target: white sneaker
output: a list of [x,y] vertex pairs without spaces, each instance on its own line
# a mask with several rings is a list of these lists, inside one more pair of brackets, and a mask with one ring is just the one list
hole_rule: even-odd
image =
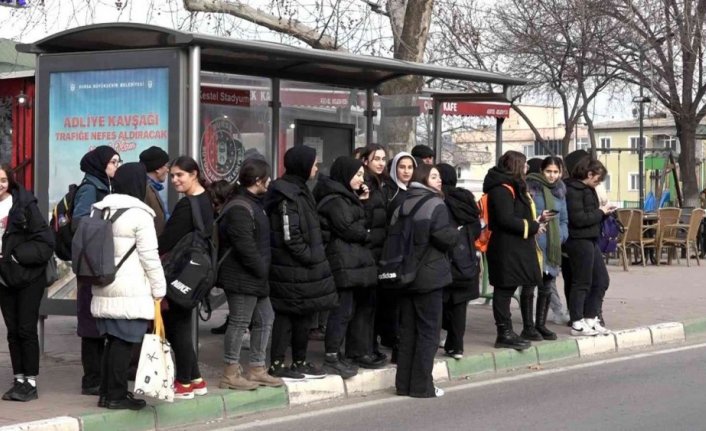
[[435,395],[436,397],[440,397],[444,396],[445,392],[444,390],[438,387],[435,387]]
[[586,319],[581,319],[581,320],[573,322],[571,329],[571,336],[593,336],[598,335],[598,332],[587,324]]
[[565,325],[570,322],[570,318],[568,314],[563,312],[559,314],[555,313],[552,310],[550,319],[549,320],[558,325]]
[[598,318],[594,318],[592,319],[584,319],[587,325],[594,330],[600,335],[602,335],[606,336],[611,334],[613,332],[608,329],[602,326],[599,319]]

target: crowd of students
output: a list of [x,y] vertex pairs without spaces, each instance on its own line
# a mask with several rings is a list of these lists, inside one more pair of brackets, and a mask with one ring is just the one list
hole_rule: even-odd
[[[486,250],[499,348],[527,349],[531,340],[557,339],[545,325],[550,307],[558,317],[563,313],[555,279],[563,271],[573,335],[607,334],[602,322],[602,300],[610,280],[596,243],[603,218],[615,209],[600,203],[595,190],[607,173],[601,163],[580,152],[528,163],[523,154],[508,150],[486,177],[482,189],[487,196],[487,220],[483,219],[474,194],[458,186],[456,168],[444,163],[434,165],[435,152],[423,145],[395,155],[389,163],[386,148],[373,144],[350,156],[337,157],[327,175],[318,174],[316,150],[300,144],[284,154],[284,175],[274,180],[263,156],[245,159],[236,182],[207,184],[196,161],[186,155],[170,161],[166,152],[154,146],[140,154],[140,163],[124,163],[112,147],[99,146],[85,155],[79,164],[85,176],[76,194],[72,222],[77,226],[94,212],[125,213],[113,223],[115,262],[124,261],[113,282],[106,286],[78,285],[78,334],[81,338],[82,394],[98,396],[99,407],[138,410],[147,404],[127,390],[132,357],[155,316],[154,301],[160,301],[166,334],[175,358],[175,399],[189,399],[209,392],[200,371],[191,335],[193,312],[165,299],[167,284],[162,266],[180,239],[198,228],[192,213],[198,212],[204,226],[215,226],[219,251],[217,285],[225,290],[229,309],[224,338],[224,369],[218,387],[241,390],[283,385],[283,379],[321,378],[330,373],[349,379],[361,368],[380,368],[390,361],[397,364],[396,394],[417,397],[441,397],[444,391],[434,386],[432,370],[442,328],[448,331],[442,348],[449,357],[462,358],[468,301],[479,297],[479,260],[475,244],[484,228],[492,232]],[[14,378],[12,387],[2,396],[4,400],[26,401],[37,398],[36,379],[40,367],[36,325],[40,300],[45,286],[44,268],[51,257],[55,240],[32,195],[14,181],[9,166],[0,166],[0,228],[3,232],[0,263],[0,304],[7,328]],[[416,269],[413,281],[393,290],[378,280],[378,267],[392,225],[411,219],[414,241],[411,253]],[[325,360],[319,367],[306,359],[311,328],[320,323],[325,315]],[[523,328],[519,336],[513,330],[509,302],[519,286]],[[175,191],[183,195],[171,212],[160,195],[168,174]],[[248,369],[242,369],[240,353],[250,331]],[[391,358],[381,352],[381,345],[391,348]],[[534,288],[538,288],[535,316]]]

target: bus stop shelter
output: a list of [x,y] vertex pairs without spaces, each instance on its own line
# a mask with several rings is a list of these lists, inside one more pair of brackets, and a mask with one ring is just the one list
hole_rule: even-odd
[[[433,95],[433,142],[421,142],[440,149],[439,127],[443,111],[439,105],[446,101],[501,101],[507,104],[511,86],[526,84],[525,80],[493,72],[294,47],[263,41],[241,40],[180,31],[143,24],[110,23],[78,27],[45,38],[34,43],[17,45],[17,51],[36,55],[35,137],[35,193],[45,214],[63,197],[69,184],[76,183],[82,178],[78,163],[83,154],[98,145],[111,145],[119,151],[124,162],[137,161],[140,152],[154,144],[164,149],[173,157],[187,153],[199,161],[208,180],[234,180],[243,159],[258,153],[271,163],[274,177],[282,173],[282,156],[290,146],[304,144],[315,147],[324,172],[335,157],[350,154],[355,147],[374,142],[409,149],[414,143],[414,130],[407,141],[384,131],[386,125],[407,114],[413,121],[420,111],[414,111],[417,95],[383,95],[375,93],[385,81],[408,76],[492,84],[499,92],[477,96],[471,93]],[[69,269],[65,267],[60,281],[49,289],[40,314],[75,314],[75,283]],[[164,194],[171,206],[178,198],[173,190]],[[499,116],[497,132],[501,131],[502,120]]]

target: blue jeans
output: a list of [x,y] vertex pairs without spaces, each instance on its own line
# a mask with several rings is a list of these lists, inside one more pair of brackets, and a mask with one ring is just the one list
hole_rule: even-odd
[[271,335],[274,318],[274,314],[269,297],[258,298],[254,296],[231,293],[226,292],[229,308],[228,325],[226,330],[224,344],[224,361],[228,364],[239,364],[243,338],[245,331],[252,321],[252,328],[250,340],[250,365],[256,367],[265,366],[267,344]]

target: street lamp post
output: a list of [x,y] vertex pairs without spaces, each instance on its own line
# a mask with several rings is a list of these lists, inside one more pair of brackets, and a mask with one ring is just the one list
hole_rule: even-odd
[[[638,154],[638,178],[639,200],[639,208],[643,210],[645,197],[644,176],[644,155],[645,151],[644,138],[644,103],[650,103],[651,99],[644,96],[644,88],[641,80],[640,79],[639,93],[639,97],[633,99],[633,103],[639,103],[639,131]],[[644,59],[644,48],[640,47],[640,67],[641,69]]]

